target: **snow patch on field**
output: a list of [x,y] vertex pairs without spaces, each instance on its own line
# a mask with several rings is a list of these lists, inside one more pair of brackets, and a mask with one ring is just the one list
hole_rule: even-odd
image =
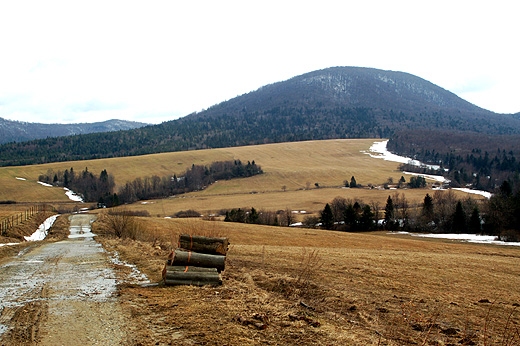
[[426,234],[422,233],[398,232],[391,233],[392,234],[404,234],[413,236],[418,237],[432,238],[441,239],[456,240],[464,242],[478,243],[483,244],[505,245],[512,246],[520,246],[520,242],[506,242],[498,240],[496,236],[491,236],[472,234],[458,234],[454,233],[448,234],[440,234],[430,233]]
[[38,181],[37,183],[47,187],[53,187],[52,185],[44,182]]
[[[77,194],[71,190],[65,187],[64,186],[65,193],[70,200],[78,202],[84,202],[83,198],[78,194]],[[53,185],[43,182],[39,181],[37,183],[47,187],[54,187]]]
[[26,236],[23,238],[27,241],[39,241],[44,240],[48,233],[48,231],[52,226],[59,215],[53,215],[45,220],[34,233],[30,236]]
[[453,188],[454,190],[458,190],[464,192],[472,194],[476,194],[481,195],[489,199],[492,195],[491,193],[486,191],[476,190],[465,188]]
[[430,175],[426,174],[409,172],[403,171],[404,175],[405,174],[416,176],[421,176],[425,178],[430,178],[428,179],[434,180],[441,183],[448,182],[448,180],[442,176],[434,175]]
[[4,246],[8,246],[20,244],[18,243],[0,243],[0,247]]
[[[396,155],[388,151],[387,148],[388,140],[378,142],[374,142],[372,146],[370,147],[368,152],[361,151],[373,158],[383,159],[387,161],[402,163],[405,163],[420,167],[425,167],[437,170],[441,167],[437,165],[428,165],[416,160],[406,157]],[[450,181],[442,176],[438,175],[431,175],[427,174],[415,173],[403,171],[403,174],[418,176],[434,180],[441,183],[449,183]],[[492,195],[490,192],[465,188],[454,188],[452,189],[472,194],[476,194],[481,195],[489,199]]]
[[64,187],[65,193],[70,200],[80,202],[84,202],[82,197],[69,189]]
[[16,177],[17,181],[18,180],[26,181],[26,179],[21,177]]
[[383,159],[387,161],[409,164],[420,167],[425,167],[436,170],[440,169],[440,166],[436,165],[431,165],[425,164],[417,160],[410,158],[397,155],[390,152],[387,149],[388,140],[378,142],[374,142],[372,146],[369,148],[369,152],[364,152],[369,155],[373,158]]

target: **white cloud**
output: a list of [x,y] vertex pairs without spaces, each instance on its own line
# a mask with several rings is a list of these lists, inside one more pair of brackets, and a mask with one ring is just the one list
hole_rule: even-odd
[[263,2],[220,1],[182,2],[160,1],[149,3],[119,2],[34,2],[0,4],[0,39],[3,53],[0,58],[0,117],[27,121],[50,122],[96,121],[115,117],[124,119],[159,122],[179,117],[253,90],[265,85],[318,69],[334,66],[362,66],[410,72],[454,92],[482,107],[501,112],[520,112],[520,100],[513,94],[514,84],[520,77],[516,44],[515,11],[513,4],[503,2],[461,1],[454,2],[380,1]]

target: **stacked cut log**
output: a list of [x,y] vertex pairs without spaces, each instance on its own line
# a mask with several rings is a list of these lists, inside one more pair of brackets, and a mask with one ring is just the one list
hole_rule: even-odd
[[163,278],[166,285],[193,285],[197,286],[210,285],[222,285],[221,273],[225,268],[225,262],[229,244],[227,238],[220,238],[197,236],[182,234],[179,238],[178,248],[173,251],[169,256],[163,271]]

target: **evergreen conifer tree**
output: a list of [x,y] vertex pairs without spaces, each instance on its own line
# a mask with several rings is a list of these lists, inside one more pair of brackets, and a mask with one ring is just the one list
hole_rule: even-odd
[[334,223],[334,219],[333,215],[332,210],[329,204],[327,203],[321,213],[320,218],[322,225],[325,229],[329,230],[333,229]]

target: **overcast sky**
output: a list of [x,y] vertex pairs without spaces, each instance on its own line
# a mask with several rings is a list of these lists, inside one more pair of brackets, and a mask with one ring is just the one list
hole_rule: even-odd
[[520,113],[519,83],[520,79],[520,54],[518,16],[520,6],[514,1],[416,1],[326,1],[221,1],[103,1],[0,1],[0,117],[13,120],[47,123],[93,122],[117,118],[152,123],[158,123],[180,117],[254,90],[264,85],[284,80],[308,72],[334,66],[359,66],[407,72],[428,80],[483,108],[502,113]]

